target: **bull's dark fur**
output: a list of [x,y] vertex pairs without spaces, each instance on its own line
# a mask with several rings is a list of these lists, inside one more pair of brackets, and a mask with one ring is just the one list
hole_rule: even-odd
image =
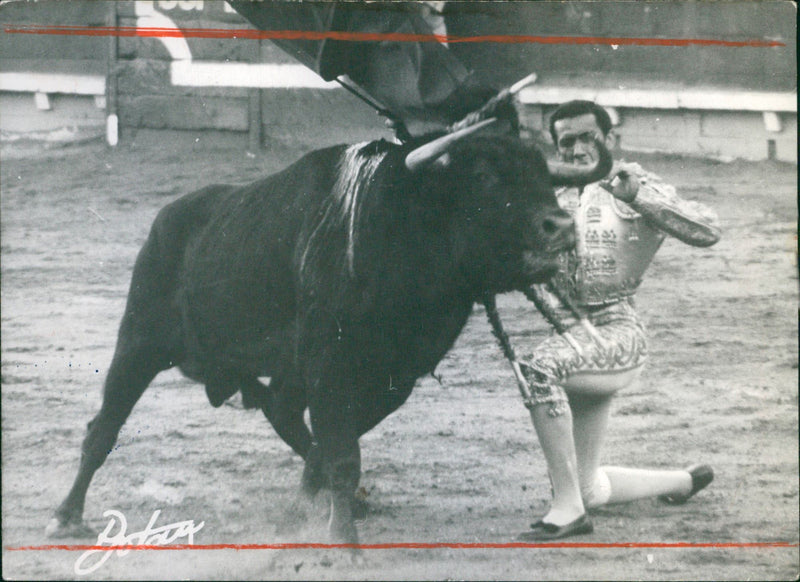
[[[89,426],[77,481],[56,513],[59,529],[80,523],[85,495],[93,473],[102,464],[136,401],[159,371],[177,365],[187,375],[205,384],[211,403],[217,406],[239,389],[247,405],[261,407],[281,437],[307,461],[302,485],[311,494],[324,485],[333,489],[332,533],[341,541],[357,541],[350,508],[360,473],[359,437],[404,403],[418,378],[433,371],[466,322],[474,302],[487,292],[499,293],[548,279],[554,271],[554,256],[571,238],[570,220],[556,205],[545,162],[540,153],[514,137],[471,138],[454,146],[444,158],[412,174],[403,164],[409,148],[381,141],[357,146],[341,146],[313,152],[283,171],[247,186],[212,186],[179,199],[161,210],[137,259],[114,358],[106,380],[102,409]],[[314,438],[302,419],[305,408],[309,409]],[[257,380],[260,376],[272,377],[268,387]]]
[[330,196],[324,201],[324,213],[307,244],[299,268],[304,280],[306,275],[313,277],[315,270],[313,266],[306,268],[306,261],[310,252],[313,259],[325,251],[330,241],[330,236],[338,236],[334,233],[344,231],[346,242],[345,253],[337,258],[346,260],[347,272],[342,271],[343,280],[347,280],[354,275],[354,256],[356,240],[367,226],[369,219],[368,215],[370,202],[380,204],[375,195],[369,196],[369,191],[380,193],[380,186],[375,184],[376,175],[389,150],[387,142],[373,142],[369,144],[357,144],[349,147],[345,150],[339,163],[338,175]]

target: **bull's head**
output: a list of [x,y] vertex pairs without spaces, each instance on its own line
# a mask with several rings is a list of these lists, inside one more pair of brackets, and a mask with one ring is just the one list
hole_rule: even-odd
[[[599,158],[595,165],[581,166],[554,160],[548,160],[547,165],[553,186],[579,186],[600,180],[610,172],[613,164],[613,159],[610,153],[602,143],[598,142]],[[413,172],[423,168],[446,155],[448,151],[457,143],[498,123],[498,119],[490,118],[444,135],[415,149],[408,154],[405,159],[406,167]]]
[[513,289],[521,290],[533,283],[546,281],[556,273],[560,254],[575,246],[574,225],[569,215],[558,206],[552,186],[585,184],[600,180],[608,174],[613,162],[611,155],[602,144],[598,144],[598,162],[591,166],[578,166],[547,160],[534,145],[506,132],[487,136],[478,134],[492,128],[497,129],[498,119],[485,119],[422,145],[406,155],[406,167],[428,184],[437,184],[443,198],[449,201],[446,207],[454,218],[449,228],[455,241],[452,247],[458,251],[456,261],[472,287],[480,292],[503,292]]
[[[497,293],[523,289],[532,284],[548,281],[557,271],[561,254],[575,245],[574,224],[568,213],[558,207],[552,182],[565,183],[563,178],[550,175],[545,158],[533,144],[509,135],[472,136],[469,140],[448,135],[439,143],[432,142],[423,146],[422,150],[406,157],[414,171],[413,185],[406,191],[413,199],[422,201],[425,208],[436,208],[433,220],[439,223],[437,230],[449,241],[450,265],[458,271],[460,280],[474,292],[476,300],[485,292]],[[584,177],[587,181],[596,179],[606,172],[595,168]]]

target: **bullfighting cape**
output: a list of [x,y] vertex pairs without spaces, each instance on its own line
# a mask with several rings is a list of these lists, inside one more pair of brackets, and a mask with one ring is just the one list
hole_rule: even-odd
[[[445,43],[447,34],[467,35],[500,30],[516,13],[507,9],[501,14],[491,14],[493,2],[330,2],[271,0],[256,2],[249,0],[232,0],[228,3],[253,25],[263,31],[309,31],[317,38],[272,39],[276,45],[328,81],[339,79],[356,86],[392,118],[405,124],[414,135],[448,126],[481,106],[499,90],[533,71],[529,60],[521,68],[506,60],[494,58],[492,43]],[[373,34],[398,35],[388,39],[367,40]],[[329,33],[356,33],[348,38],[332,38]]]

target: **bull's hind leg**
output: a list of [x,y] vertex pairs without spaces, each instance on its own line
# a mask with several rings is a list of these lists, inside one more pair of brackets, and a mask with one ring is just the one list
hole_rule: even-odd
[[[412,392],[414,381],[399,382],[392,386],[391,390],[386,392],[368,391],[359,395],[358,402],[353,414],[355,431],[359,437],[369,431],[403,404]],[[302,418],[303,410],[299,409],[292,420],[297,432],[305,431],[303,443],[310,445],[305,456],[296,447],[295,449],[305,460],[305,466],[302,479],[302,490],[307,497],[313,497],[326,484],[323,465],[323,456],[319,445],[311,440],[311,436]],[[365,519],[369,510],[367,501],[355,494],[351,504],[353,518],[357,520]]]
[[93,475],[103,463],[115,444],[119,431],[143,392],[158,373],[175,365],[183,358],[182,332],[179,315],[175,310],[175,293],[177,266],[182,257],[183,233],[188,231],[187,225],[180,223],[181,214],[164,209],[154,223],[147,240],[138,255],[135,263],[125,311],[119,331],[115,353],[105,382],[101,409],[88,426],[88,431],[82,445],[79,470],[69,494],[55,512],[55,517],[46,530],[51,536],[62,537],[81,532],[85,497]]
[[77,476],[68,495],[55,512],[55,517],[48,526],[46,534],[50,537],[81,537],[97,535],[83,523],[82,518],[86,494],[94,473],[100,468],[113,448],[120,430],[143,392],[160,371],[171,366],[160,350],[152,349],[118,350],[112,361],[105,384],[101,409],[88,425],[88,430],[81,447],[81,458]]
[[277,374],[272,377],[268,388],[266,401],[262,407],[262,411],[280,437],[299,455],[305,460],[312,445],[312,437],[303,417],[307,403],[301,382],[292,378],[293,375]]
[[313,498],[324,485],[324,479],[319,448],[313,441],[312,434],[305,422],[304,415],[307,404],[305,393],[299,380],[293,379],[291,375],[275,375],[270,383],[268,400],[262,410],[279,436],[299,455],[305,460],[305,466],[302,479],[302,493],[308,498]]

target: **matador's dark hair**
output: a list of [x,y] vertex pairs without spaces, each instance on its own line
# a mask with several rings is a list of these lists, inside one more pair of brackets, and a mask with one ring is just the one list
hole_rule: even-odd
[[573,100],[561,105],[551,114],[549,124],[550,134],[553,140],[557,145],[557,136],[555,130],[555,124],[558,120],[571,118],[587,114],[593,114],[600,129],[605,136],[611,131],[612,125],[611,119],[607,111],[601,106],[591,101],[583,100]]

